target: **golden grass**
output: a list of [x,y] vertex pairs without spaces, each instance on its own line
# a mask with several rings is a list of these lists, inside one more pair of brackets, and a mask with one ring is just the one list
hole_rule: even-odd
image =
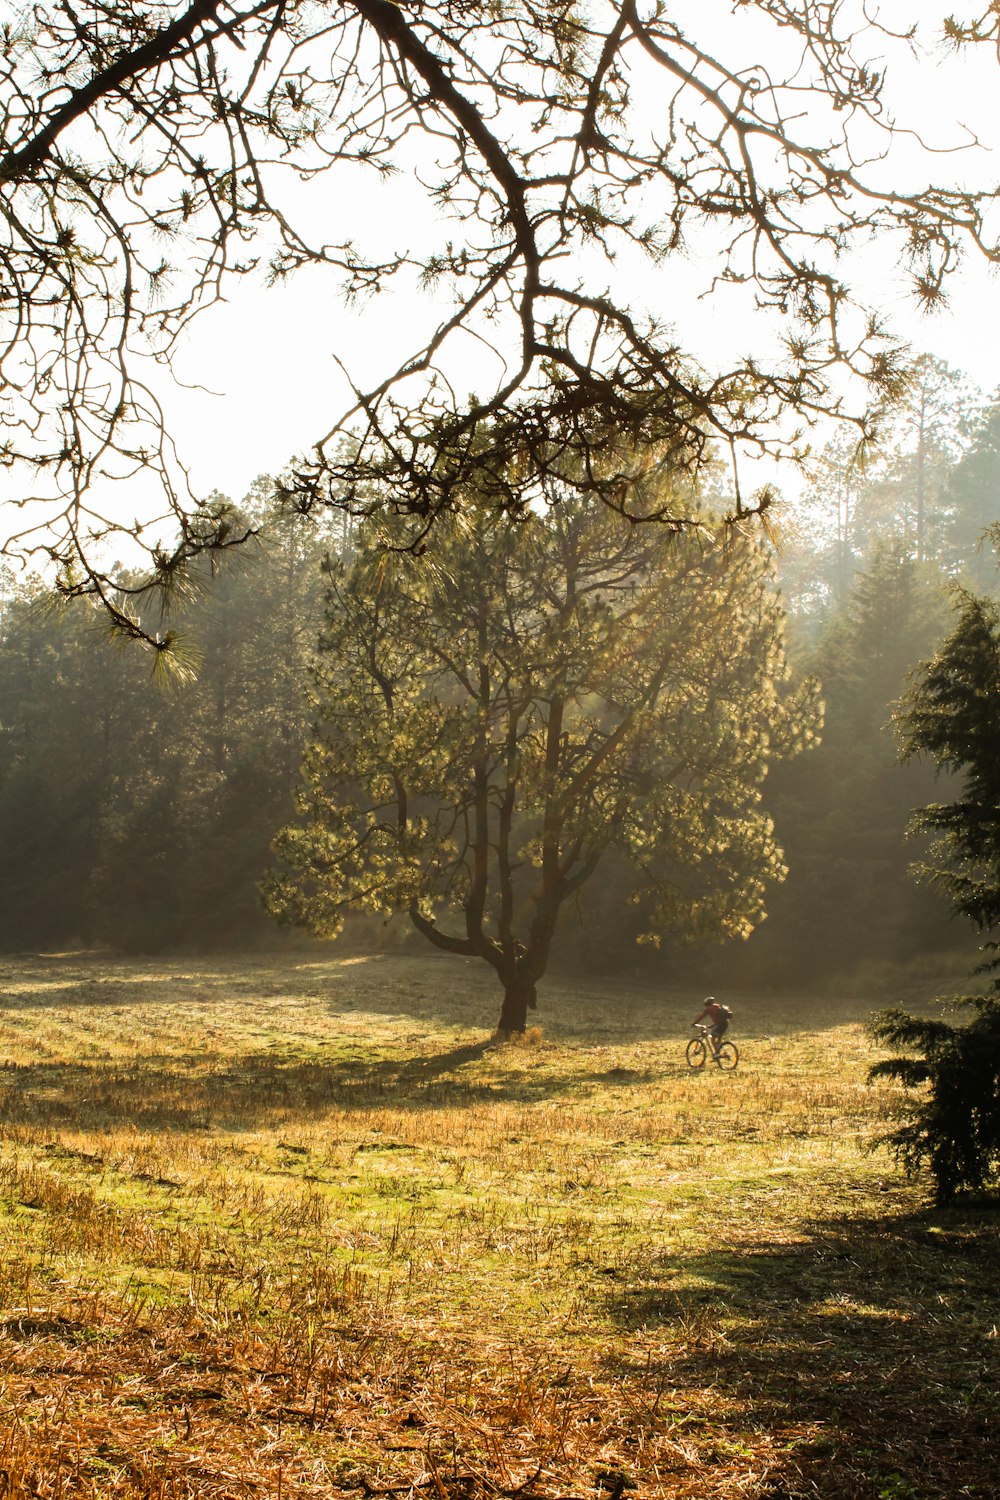
[[865,1149],[895,1095],[867,1088],[863,1003],[735,1000],[742,1065],[734,1075],[688,1073],[682,1051],[700,996],[668,997],[629,985],[552,983],[542,996],[541,1032],[518,1044],[490,1044],[498,997],[473,965],[397,957],[135,964],[65,955],[0,966],[0,1475],[0,1497],[432,1496],[439,1500],[580,1497],[872,1497],[995,1496],[996,1383],[1000,1368],[996,1219],[986,1212],[928,1213],[921,1192]]

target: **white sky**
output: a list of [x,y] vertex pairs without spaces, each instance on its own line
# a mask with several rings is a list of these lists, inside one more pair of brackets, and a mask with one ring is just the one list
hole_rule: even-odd
[[[157,375],[154,382],[196,495],[219,489],[238,500],[259,473],[276,473],[325,434],[351,403],[349,386],[334,357],[338,355],[360,386],[378,381],[422,342],[421,335],[436,325],[447,306],[407,287],[383,294],[363,308],[344,308],[334,274],[308,268],[287,284],[270,290],[232,283],[230,302],[201,313],[186,336],[174,365],[180,387]],[[1000,181],[1000,71],[995,53],[985,46],[957,56],[925,55],[895,64],[887,92],[899,122],[918,125],[927,145],[946,151],[969,138],[962,125],[979,135],[985,147],[928,160],[898,137],[893,149],[893,173],[987,187]],[[969,263],[962,281],[952,281],[950,308],[930,318],[920,317],[882,247],[875,245],[858,269],[864,292],[918,352],[930,351],[969,375],[988,393],[1000,385],[1000,280],[983,264]],[[768,338],[767,321],[754,312],[752,289],[727,290],[711,300],[698,300],[709,272],[691,252],[654,269],[625,268],[631,304],[675,326],[681,345],[708,367],[759,351]],[[407,250],[434,233],[422,188],[405,176],[383,185],[374,173],[341,168],[301,190],[324,239],[352,238],[375,255]],[[670,0],[682,25],[689,12],[702,36],[708,26],[721,51],[749,63],[762,55],[761,34],[776,75],[782,72],[781,39],[744,10],[734,15],[730,0]],[[106,500],[109,509],[141,507],[142,482],[132,481]],[[881,0],[879,15],[908,25],[916,9],[911,0]],[[941,20],[960,0],[917,0],[921,21]],[[794,495],[800,480],[792,473],[774,475],[759,468],[743,476],[748,488],[772,476]],[[843,0],[846,7],[859,12],[863,0]]]
[[[197,494],[219,489],[238,499],[259,473],[276,473],[323,435],[349,402],[349,391],[335,353],[359,380],[383,372],[399,353],[401,329],[416,330],[423,310],[390,295],[361,311],[343,309],[330,282],[323,291],[307,288],[305,277],[299,285],[246,296],[203,315],[176,365],[181,378],[208,389],[165,391],[181,451],[189,465]],[[952,289],[949,308],[930,316],[920,315],[900,288],[885,284],[873,289],[873,299],[918,353],[928,351],[967,373],[988,395],[1000,384],[1000,278],[989,267],[969,265]],[[730,352],[739,339],[741,349],[754,347],[753,314],[735,316],[721,297],[714,302],[689,300],[686,310],[670,309],[686,344],[707,363]]]
[[[346,309],[338,299],[335,277],[309,269],[288,285],[268,291],[233,288],[233,301],[200,316],[176,362],[179,377],[216,391],[163,391],[197,493],[217,488],[237,498],[259,472],[276,472],[325,433],[349,403],[349,390],[333,355],[338,354],[360,385],[380,377],[419,341],[420,328],[433,326],[444,307],[413,291],[384,294],[362,309]],[[928,55],[896,63],[887,89],[900,123],[917,125],[927,145],[946,151],[968,138],[962,127],[975,131],[985,146],[932,160],[914,149],[912,160],[918,177],[989,186],[1000,180],[1000,79],[995,52],[982,47],[958,56]],[[953,280],[949,308],[930,317],[919,314],[892,266],[883,264],[876,245],[861,270],[867,295],[918,352],[929,351],[967,373],[988,393],[1000,383],[1000,280],[987,266],[968,260],[961,280]],[[748,290],[699,302],[703,269],[693,257],[646,273],[636,300],[677,327],[682,344],[706,364],[759,347],[763,330]],[[312,187],[318,212],[337,216],[338,233],[357,233],[359,241],[402,250],[428,223],[422,190],[404,179],[386,186],[359,172],[332,176]],[[722,0],[698,0],[700,10],[717,5],[727,41],[748,24]],[[950,13],[955,1],[920,0],[921,20]],[[880,6],[883,17],[912,18],[913,6],[893,0]],[[907,174],[906,145],[895,148],[893,172]]]

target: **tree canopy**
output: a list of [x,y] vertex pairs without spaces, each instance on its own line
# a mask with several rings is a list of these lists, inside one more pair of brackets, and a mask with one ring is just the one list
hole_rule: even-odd
[[265,894],[275,916],[321,935],[336,934],[348,908],[405,914],[437,948],[490,963],[504,990],[501,1031],[522,1030],[564,907],[580,898],[611,849],[623,854],[632,871],[632,893],[646,903],[646,931],[747,933],[763,914],[765,890],[785,873],[761,790],[770,763],[807,742],[817,725],[811,687],[791,688],[783,657],[780,613],[763,552],[743,537],[631,527],[592,499],[569,498],[512,526],[474,508],[441,519],[424,556],[394,550],[369,526],[353,564],[331,568],[328,621],[316,674],[317,734],[306,755],[298,820],[278,836],[278,866]]
[[[193,502],[148,370],[150,359],[169,363],[184,329],[244,276],[280,280],[309,264],[329,267],[347,297],[365,297],[398,282],[433,286],[443,308],[430,336],[388,351],[384,377],[356,394],[294,471],[288,493],[301,509],[333,503],[361,511],[386,500],[414,521],[410,545],[476,474],[478,491],[499,507],[523,507],[552,474],[625,509],[634,454],[650,443],[677,465],[699,466],[714,443],[801,452],[803,422],[850,410],[867,438],[875,406],[900,392],[900,353],[878,318],[852,297],[847,251],[890,235],[919,301],[938,303],[965,247],[996,257],[986,218],[994,196],[923,181],[891,169],[896,128],[887,94],[887,58],[942,39],[908,19],[903,35],[846,5],[807,0],[742,0],[734,5],[580,4],[578,0],[194,0],[191,4],[50,0],[25,6],[0,28],[3,452],[20,500],[32,500],[10,553],[47,553],[66,592],[98,591],[125,629],[139,629],[108,565],[115,537],[149,547],[152,580],[170,582],[189,555],[237,542],[245,531],[227,507]],[[638,255],[660,266],[660,286],[693,250],[709,290],[744,291],[774,336],[718,369],[705,365],[633,293]],[[380,244],[369,223],[328,233],[330,194],[314,190],[330,174],[344,184],[414,170],[440,220],[431,245]],[[167,520],[122,518],[103,481],[158,474]],[[954,46],[992,41],[998,24],[992,8],[986,18],[944,24]],[[476,397],[456,375],[455,346],[486,348]],[[595,468],[589,456],[611,431],[624,437],[621,465]],[[855,374],[868,395],[851,408],[842,374]],[[735,512],[754,508],[736,483]],[[949,124],[949,149],[967,139]]]

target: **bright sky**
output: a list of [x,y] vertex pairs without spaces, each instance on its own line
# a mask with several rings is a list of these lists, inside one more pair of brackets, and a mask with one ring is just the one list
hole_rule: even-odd
[[[232,283],[230,302],[200,314],[182,344],[174,367],[180,386],[156,375],[154,382],[197,495],[217,489],[239,499],[259,473],[277,473],[326,434],[352,400],[338,357],[361,388],[382,378],[439,322],[447,306],[410,286],[383,294],[363,307],[346,308],[338,296],[336,276],[310,268],[282,287],[268,290]],[[985,147],[928,160],[898,137],[893,149],[893,182],[906,183],[907,175],[988,187],[1000,181],[1000,114],[996,106],[1000,76],[996,55],[984,46],[957,57],[927,54],[894,64],[887,90],[900,123],[918,124],[926,144],[947,152],[977,133]],[[931,318],[919,316],[884,248],[874,244],[860,268],[867,300],[882,310],[917,353],[929,351],[969,374],[987,392],[1000,385],[1000,281],[983,265],[970,263],[962,282],[953,282],[951,308]],[[680,344],[709,368],[761,349],[769,337],[765,318],[754,312],[752,289],[744,288],[699,301],[709,273],[691,250],[657,268],[624,266],[629,301],[676,328]],[[340,168],[301,190],[322,239],[353,239],[376,255],[412,249],[435,233],[423,191],[411,176],[382,184],[374,172]],[[688,13],[701,34],[717,38],[717,51],[746,63],[764,55],[780,75],[783,63],[772,25],[762,30],[750,11],[733,12],[731,0],[670,0],[682,25]],[[467,340],[460,358],[470,360],[461,382],[468,388],[487,389],[481,346]],[[141,506],[142,483],[132,480],[104,501],[112,511]],[[907,26],[914,13],[912,0],[880,0],[879,15]],[[794,474],[774,475],[758,468],[743,476],[748,488],[772,476],[793,495],[800,483]],[[920,21],[949,14],[959,0],[919,0]],[[646,109],[658,108],[660,79],[647,94]],[[842,0],[845,8],[859,13],[864,0]],[[599,270],[595,287],[601,289],[606,272]]]
[[[337,355],[359,381],[384,371],[399,351],[400,326],[416,330],[422,310],[391,295],[362,310],[346,310],[338,302],[333,284],[310,290],[304,277],[301,284],[243,298],[205,314],[177,364],[181,378],[207,389],[171,391],[168,398],[181,448],[191,466],[193,484],[198,494],[217,489],[239,498],[259,473],[276,473],[325,433],[350,400]],[[874,298],[917,353],[928,351],[967,373],[988,394],[1000,384],[1000,279],[986,267],[968,265],[946,311],[922,316],[899,288],[884,283],[872,289]],[[715,353],[724,354],[741,337],[743,348],[753,347],[753,316],[743,312],[735,320],[725,302],[689,301],[685,309],[671,308],[673,322],[686,334],[685,343],[709,363]]]
[[[385,294],[363,308],[346,309],[338,299],[335,279],[320,271],[306,271],[289,285],[268,291],[233,288],[233,302],[200,316],[176,363],[180,378],[213,390],[165,392],[197,493],[217,488],[238,498],[258,473],[275,472],[322,436],[349,403],[349,390],[335,355],[361,386],[384,375],[438,319],[444,306],[411,289]],[[962,56],[926,55],[896,63],[888,91],[899,121],[918,126],[927,145],[946,151],[969,138],[963,126],[979,135],[985,146],[934,159],[912,151],[915,174],[988,187],[1000,179],[1000,122],[996,105],[999,79],[996,55],[981,47]],[[1000,281],[985,265],[968,262],[962,281],[953,283],[950,307],[930,318],[919,314],[895,271],[874,246],[863,268],[867,295],[918,352],[929,351],[970,375],[987,392],[1000,385]],[[692,257],[643,274],[634,298],[676,327],[683,344],[707,364],[760,347],[763,326],[746,291],[698,301],[704,270]],[[401,250],[428,228],[423,191],[405,178],[388,185],[355,171],[348,177],[337,174],[311,188],[319,215],[336,223],[336,234],[356,234],[360,242]],[[725,43],[748,25],[722,0],[699,0],[699,9],[716,4]],[[913,6],[890,0],[879,8],[883,18],[910,19]],[[921,17],[953,11],[955,1],[921,0]],[[895,148],[893,171],[907,176],[906,144]]]

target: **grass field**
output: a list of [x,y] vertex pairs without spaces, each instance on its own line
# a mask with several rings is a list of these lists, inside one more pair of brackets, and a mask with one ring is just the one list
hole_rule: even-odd
[[432,956],[128,963],[67,955],[0,965],[0,1496],[250,1497],[429,1496],[437,1500],[552,1497],[918,1500],[999,1494],[1000,1216],[984,1209],[929,1211],[926,1184],[907,1184],[884,1156],[865,1151],[895,1103],[891,1090],[866,1088],[865,1004],[736,999],[739,1072],[688,1074],[682,1050],[699,998],[598,983],[547,984],[537,1034],[517,1044],[491,1045],[498,998],[474,967]]

